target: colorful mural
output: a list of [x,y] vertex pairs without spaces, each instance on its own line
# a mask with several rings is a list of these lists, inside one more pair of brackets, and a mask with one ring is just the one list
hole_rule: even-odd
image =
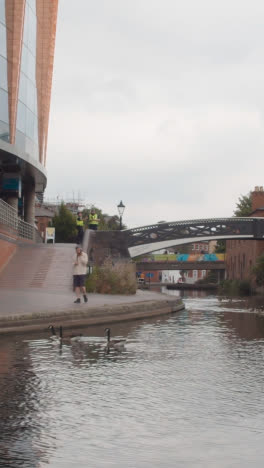
[[225,254],[217,254],[213,253],[209,254],[154,254],[138,257],[134,259],[137,262],[163,262],[161,263],[168,262],[173,262],[177,261],[184,262],[200,262],[198,261],[210,262],[225,261]]

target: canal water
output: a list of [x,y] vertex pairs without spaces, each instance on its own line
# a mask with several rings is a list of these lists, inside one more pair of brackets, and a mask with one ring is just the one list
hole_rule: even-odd
[[39,335],[1,338],[0,347],[0,467],[51,468],[89,467],[94,468],[201,468],[263,468],[264,412],[263,392],[264,382],[264,318],[249,310],[249,304],[242,300],[220,300],[216,296],[184,297],[186,309],[172,316],[111,326],[112,335],[126,337],[126,348],[119,352],[105,350],[104,327],[81,330],[87,337],[85,342],[60,346],[50,340],[48,330]]

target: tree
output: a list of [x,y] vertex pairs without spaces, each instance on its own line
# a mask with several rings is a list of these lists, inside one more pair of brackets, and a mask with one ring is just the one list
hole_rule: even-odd
[[55,228],[55,232],[56,242],[60,243],[61,242],[75,242],[77,234],[76,224],[76,220],[71,211],[67,209],[63,202],[60,206],[58,212],[53,219],[53,225]]
[[225,253],[226,251],[226,241],[224,240],[218,240],[216,244],[214,252],[217,253]]
[[240,196],[238,201],[236,205],[236,210],[234,211],[234,215],[237,217],[241,217],[248,216],[251,214],[252,210],[252,196],[250,192],[249,194]]
[[260,286],[263,286],[264,284],[264,253],[257,258],[256,263],[252,269],[252,273],[254,274],[256,279],[256,283]]

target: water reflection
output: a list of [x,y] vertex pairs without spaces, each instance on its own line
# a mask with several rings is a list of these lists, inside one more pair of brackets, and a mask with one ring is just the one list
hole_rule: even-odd
[[220,301],[212,296],[194,298],[189,295],[185,298],[186,310],[171,316],[112,325],[110,335],[126,337],[126,349],[119,353],[112,348],[108,354],[105,348],[104,327],[95,327],[82,331],[87,337],[87,342],[55,346],[46,335],[3,340],[0,345],[0,422],[1,426],[0,467],[27,467],[111,467],[163,468],[186,467],[262,467],[262,445],[264,422],[262,398],[264,378],[263,366],[264,348],[264,321],[262,317],[247,313],[243,302]]

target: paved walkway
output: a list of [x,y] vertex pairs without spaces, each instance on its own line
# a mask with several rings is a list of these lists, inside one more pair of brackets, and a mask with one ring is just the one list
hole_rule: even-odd
[[129,309],[134,310],[143,306],[147,303],[152,304],[176,300],[171,297],[154,292],[138,290],[135,296],[88,294],[88,303],[74,304],[75,296],[72,290],[72,267],[75,244],[64,244],[32,245],[28,244],[19,246],[16,253],[7,266],[0,274],[0,321],[32,320],[41,316],[46,318],[59,315],[75,318],[82,316],[92,316],[96,311],[106,313],[111,310],[112,315],[117,307],[122,308],[124,313]]
[[88,304],[73,304],[75,298],[73,292],[45,291],[42,289],[7,289],[0,292],[1,297],[0,314],[0,318],[9,317],[15,317],[14,316],[48,312],[60,310],[65,312],[72,311],[80,312],[99,307],[112,307],[119,304],[130,304],[145,301],[149,301],[160,300],[168,296],[153,292],[138,290],[136,294],[131,296],[115,295],[88,294]]

